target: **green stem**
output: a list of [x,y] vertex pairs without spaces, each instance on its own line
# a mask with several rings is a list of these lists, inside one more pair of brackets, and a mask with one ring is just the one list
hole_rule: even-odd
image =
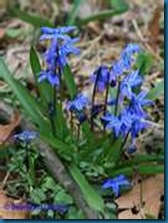
[[107,104],[108,100],[109,88],[110,74],[110,70],[108,73],[107,83],[106,92],[105,99],[104,112],[103,110],[104,116],[107,110]]
[[99,75],[101,71],[101,68],[98,69],[100,70],[98,70],[95,82],[93,90],[92,98],[91,109],[91,131],[94,131],[94,122],[93,124],[94,119],[93,114],[94,110],[94,106],[96,94],[97,86],[99,79]]
[[114,115],[117,116],[118,110],[119,99],[120,89],[120,84],[121,84],[119,80],[119,82],[117,92],[116,100],[116,104],[115,108]]

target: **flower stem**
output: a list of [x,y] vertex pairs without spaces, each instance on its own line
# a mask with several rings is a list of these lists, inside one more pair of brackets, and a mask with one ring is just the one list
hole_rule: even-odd
[[119,82],[117,92],[116,100],[116,104],[115,108],[114,115],[117,116],[118,110],[119,99],[120,89],[120,80]]
[[51,125],[53,135],[55,136],[56,134],[56,129],[55,125],[54,118],[56,115],[56,98],[57,100],[56,92],[56,88],[54,85],[53,90],[53,101],[49,103],[48,108],[49,106],[49,117]]
[[108,100],[109,88],[110,74],[110,70],[108,73],[107,80],[107,84],[105,98],[104,111],[103,110],[104,116],[107,110],[107,104]]
[[94,118],[93,114],[94,112],[94,106],[96,94],[98,79],[99,81],[99,75],[101,71],[101,68],[98,69],[100,70],[98,70],[95,82],[93,90],[92,98],[91,109],[91,121],[90,119],[91,123],[91,131],[94,131],[94,122],[93,124]]
[[126,135],[122,144],[121,145],[120,150],[120,154],[121,154],[124,147],[127,141],[130,131],[130,129],[129,129]]

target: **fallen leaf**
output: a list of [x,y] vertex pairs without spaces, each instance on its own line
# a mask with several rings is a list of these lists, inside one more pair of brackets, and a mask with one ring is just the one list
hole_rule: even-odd
[[[115,201],[118,205],[119,209],[120,209],[126,210],[119,213],[118,219],[142,219],[146,214],[149,215],[153,216],[157,218],[160,208],[160,198],[164,193],[164,176],[165,175],[161,174],[156,175],[156,176],[145,179],[140,183],[134,186],[132,190],[124,195],[123,195]],[[139,195],[142,194],[142,197]],[[143,203],[143,205],[140,204]]]
[[18,112],[15,112],[12,117],[10,123],[11,124],[1,125],[0,126],[0,145],[6,142],[13,131],[18,125],[20,122],[20,116]]
[[92,32],[97,35],[99,35],[101,33],[101,29],[98,22],[96,21],[97,22],[93,21],[95,22],[91,21],[93,22],[89,22],[86,27]]
[[27,208],[21,208],[26,206],[26,202],[25,202],[21,199],[19,199],[17,200],[7,196],[6,195],[4,190],[0,189],[0,219],[28,219],[29,217],[29,211],[25,209]]
[[161,15],[161,8],[159,5],[154,11],[152,20],[150,21],[148,25],[149,39],[149,43],[151,47],[152,47],[155,52],[157,51],[157,42],[159,35],[160,25],[159,27],[159,22]]

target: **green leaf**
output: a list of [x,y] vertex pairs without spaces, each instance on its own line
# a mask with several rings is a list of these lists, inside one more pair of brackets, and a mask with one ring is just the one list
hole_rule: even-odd
[[30,51],[29,60],[30,58],[30,63],[35,80],[36,84],[37,87],[40,95],[40,97],[42,100],[44,105],[48,104],[51,100],[52,96],[52,90],[51,85],[48,84],[50,83],[45,82],[39,83],[38,80],[38,76],[41,70],[42,70],[41,67],[39,59],[35,49],[33,48],[35,47],[31,47]]
[[31,192],[30,190],[30,194],[32,201],[38,204],[42,204],[40,203],[46,200],[46,196],[43,190],[39,188],[35,189],[34,188]]
[[43,26],[54,27],[53,24],[48,21],[48,20],[41,17],[35,16],[36,15],[31,15],[24,11],[22,11],[17,8],[11,8],[10,10],[12,14],[13,14],[25,22],[26,22],[32,25],[36,28],[39,28]]
[[113,144],[112,142],[111,144],[107,149],[107,153],[104,155],[107,162],[109,162],[109,161],[115,164],[116,165],[117,165],[117,161],[119,160],[122,150],[122,140],[123,139],[119,138],[115,140]]
[[[31,46],[30,55],[30,61],[31,67],[34,75],[35,81],[36,79],[36,84],[38,88],[40,94],[40,98],[41,98],[44,105],[46,108],[46,104],[47,106],[49,102],[51,102],[53,95],[53,90],[51,86],[51,85],[44,81],[42,83],[38,83],[38,76],[41,70],[40,62],[37,54],[34,48],[32,47]],[[68,134],[68,129],[67,129],[65,117],[64,117],[62,108],[62,104],[57,98],[56,103],[56,113],[55,120],[54,118],[56,128],[57,136],[62,139],[63,139],[66,134]]]
[[37,54],[33,46],[32,46],[30,50],[30,56],[29,54],[30,63],[34,76],[35,79],[38,84],[38,75],[41,70],[41,67],[39,59]]
[[59,138],[63,140],[64,140],[64,138],[68,136],[70,137],[70,132],[67,126],[67,121],[65,116],[64,115],[63,111],[62,102],[58,102],[57,100],[56,107],[55,123],[56,129],[56,133],[58,137]]
[[67,22],[67,25],[71,25],[74,24],[76,15],[77,15],[77,13],[82,2],[82,0],[75,0],[72,7],[71,12],[70,10],[67,20],[66,24]]
[[155,87],[150,90],[150,92],[149,92],[147,97],[149,98],[147,99],[153,100],[157,99],[159,96],[164,95],[164,80],[163,80],[157,84],[156,85]]
[[43,128],[45,125],[46,131],[48,126],[48,120],[42,114],[40,105],[38,102],[30,93],[18,80],[14,79],[9,71],[6,66],[3,60],[0,57],[0,77],[4,79],[9,85],[13,92],[16,96],[19,101],[23,107],[29,115],[33,122],[37,124]]
[[71,197],[62,190],[59,190],[61,191],[57,192],[55,197],[54,202],[60,204],[72,204],[73,202]]
[[147,74],[148,74],[148,73],[150,70],[153,64],[153,55],[150,54],[145,52],[141,52],[143,53],[139,53],[137,57],[136,64],[137,68],[138,68],[141,75],[143,76]]
[[113,10],[105,10],[100,12],[99,12],[85,18],[81,19],[75,23],[76,25],[80,26],[85,25],[90,22],[96,20],[104,20],[114,16],[117,15],[121,14],[125,12],[125,10],[121,10],[117,11]]
[[75,82],[74,77],[69,66],[67,65],[65,66],[63,71],[66,85],[71,99],[72,99],[76,96],[77,92],[77,88]]
[[65,158],[65,159],[70,161],[71,160],[74,153],[74,146],[63,142],[63,141],[51,135],[50,130],[49,132],[45,131],[39,131],[42,141],[43,140],[48,144],[54,148],[57,152],[60,155]]
[[122,168],[130,166],[132,166],[143,163],[158,162],[162,162],[160,161],[164,162],[164,155],[152,155],[140,154],[136,156],[135,157],[128,161],[126,161],[122,164],[117,165],[117,168]]
[[93,187],[91,187],[87,181],[84,176],[80,171],[75,165],[71,164],[68,168],[72,176],[79,186],[89,206],[97,211],[103,212],[105,205],[104,207],[104,202],[100,195],[99,195]]
[[129,7],[128,3],[124,0],[109,0],[110,3],[112,8],[118,11],[121,10],[126,11],[130,8]]
[[113,177],[118,175],[123,174],[127,176],[131,176],[135,173],[137,173],[147,175],[155,174],[160,173],[164,173],[164,165],[153,164],[149,164],[137,165],[135,163],[135,166],[127,167],[120,169],[113,169],[113,171],[109,170],[108,173],[108,175]]

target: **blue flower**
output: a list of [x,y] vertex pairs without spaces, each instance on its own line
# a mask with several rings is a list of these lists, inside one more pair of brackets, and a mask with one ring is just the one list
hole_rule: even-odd
[[56,37],[57,39],[66,40],[71,38],[67,35],[65,34],[75,30],[78,27],[74,26],[68,26],[66,27],[61,27],[55,28],[43,27],[41,28],[41,32],[43,33],[40,38],[41,41],[49,39],[53,39],[51,38]]
[[107,114],[101,117],[101,120],[106,128],[107,129],[112,130],[114,132],[115,136],[116,137],[117,137],[121,134],[122,128],[122,124],[123,124],[121,120],[117,117],[109,113],[107,113]]
[[137,95],[136,94],[132,94],[131,102],[129,108],[130,112],[134,113],[135,114],[140,117],[146,117],[147,115],[145,111],[143,110],[143,106],[145,106],[153,104],[154,103],[150,100],[145,98],[148,93],[148,92],[143,91],[141,92]]
[[87,97],[82,94],[78,94],[74,100],[68,102],[66,106],[66,109],[71,111],[78,112],[79,112],[86,108],[89,103],[89,101]]
[[45,58],[47,63],[47,67],[48,67],[53,70],[57,69],[56,68],[56,67],[60,67],[62,70],[64,66],[68,64],[68,59],[67,57],[71,54],[77,55],[81,52],[80,51],[77,47],[76,48],[73,44],[80,40],[79,39],[79,38],[70,39],[65,41],[64,43],[60,44],[58,44],[57,39],[54,37],[49,48],[46,52],[45,54]]
[[120,189],[122,185],[123,186],[130,187],[131,185],[131,184],[128,180],[124,175],[120,175],[114,178],[105,180],[102,186],[103,189],[108,189],[108,188],[112,189],[112,190],[114,193],[116,197],[118,197],[120,193]]
[[51,43],[49,47],[46,51],[44,56],[47,64],[47,68],[53,71],[54,73],[58,64],[58,57],[59,59],[58,51],[59,47],[57,39],[54,37],[51,42]]
[[134,43],[130,43],[128,44],[127,44],[121,54],[122,57],[126,56],[124,55],[127,54],[131,56],[135,54],[140,52],[141,50],[140,46],[138,44]]
[[117,81],[117,77],[118,77],[123,74],[124,70],[125,72],[124,62],[123,64],[123,60],[122,58],[120,59],[119,60],[114,62],[112,65],[111,69],[110,70],[110,80],[115,82]]
[[135,55],[141,51],[141,49],[139,45],[133,43],[129,43],[124,49],[121,54],[120,59],[121,60],[123,61],[123,66],[125,69],[126,70],[130,70],[132,66],[135,61],[136,57],[135,59]]
[[80,54],[80,50],[76,47],[72,45],[77,42],[78,40],[79,42],[79,38],[73,38],[75,39],[71,39],[64,42],[59,48],[58,54],[59,52],[58,59],[58,63],[61,68],[62,68],[66,65],[68,64],[68,59],[67,57],[71,54],[78,55]]
[[133,141],[141,131],[145,129],[150,127],[150,125],[146,122],[144,121],[146,120],[141,119],[137,116],[132,116],[135,118],[132,118],[132,125],[130,129],[131,131],[131,137]]
[[132,88],[133,88],[141,84],[143,80],[141,76],[139,74],[139,70],[134,70],[136,71],[133,71],[122,80],[120,87],[120,94],[123,96],[125,96],[129,99],[131,99],[132,95]]
[[77,114],[77,118],[80,124],[86,121],[87,119],[87,115],[86,114],[82,112],[78,112]]
[[101,121],[102,121],[106,128],[112,130],[114,133],[115,137],[119,137],[121,134],[124,137],[127,133],[131,127],[132,125],[132,120],[129,113],[127,113],[124,109],[119,115],[118,117],[117,117],[112,114],[108,113],[102,117],[101,116]]
[[14,139],[22,141],[28,143],[32,140],[38,137],[40,135],[36,132],[32,131],[23,131],[22,133],[16,134],[13,136]]
[[110,82],[112,87],[116,86],[117,78],[118,77],[122,75],[123,73],[127,71],[128,72],[132,67],[134,60],[135,62],[135,57],[134,57],[136,53],[139,53],[141,49],[140,49],[139,45],[135,44],[128,44],[124,49],[121,54],[120,58],[112,64],[110,71]]
[[94,72],[91,77],[91,81],[95,83],[96,84],[96,88],[98,92],[103,92],[106,88],[109,83],[109,70],[107,66],[99,66]]
[[52,86],[60,86],[60,81],[58,75],[49,70],[44,71],[46,70],[42,71],[41,71],[38,78],[38,82],[43,82],[41,81],[47,80],[51,85]]
[[46,63],[46,69],[45,71],[41,71],[39,78],[38,77],[39,82],[43,81],[44,80],[48,80],[49,83],[53,86],[59,86],[60,84],[61,73],[59,73],[59,78],[57,73],[58,72],[59,72],[57,68],[59,68],[62,70],[64,66],[68,63],[68,58],[69,54],[77,54],[80,52],[78,48],[74,47],[73,44],[77,42],[79,40],[78,38],[70,39],[66,41],[60,45],[58,42],[56,37],[54,36],[49,47],[45,53],[44,56]]

